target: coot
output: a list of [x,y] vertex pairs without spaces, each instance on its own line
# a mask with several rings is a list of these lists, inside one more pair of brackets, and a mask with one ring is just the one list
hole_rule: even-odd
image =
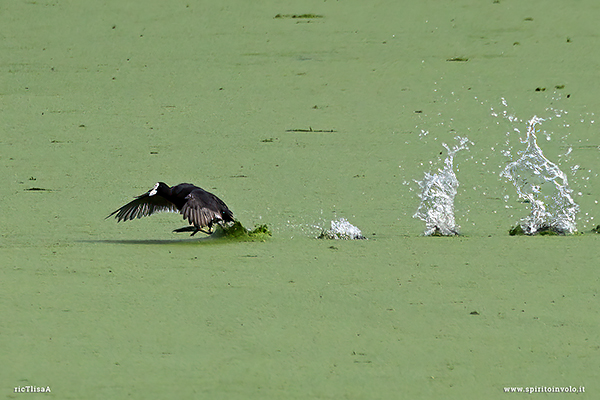
[[208,234],[212,233],[212,226],[216,223],[220,223],[233,221],[233,214],[224,202],[215,195],[189,183],[184,183],[171,187],[162,182],[158,182],[146,193],[136,197],[133,201],[123,206],[105,218],[115,215],[117,222],[131,220],[151,215],[158,212],[180,212],[189,222],[190,226],[174,230],[174,232],[180,232],[191,231],[193,236],[199,231]]

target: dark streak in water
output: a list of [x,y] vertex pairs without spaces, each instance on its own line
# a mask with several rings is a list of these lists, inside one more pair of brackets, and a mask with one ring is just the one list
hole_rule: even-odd
[[332,130],[334,129],[326,130],[313,130],[312,127],[309,127],[309,129],[287,129],[286,132],[297,132],[316,133],[333,133],[338,131]]

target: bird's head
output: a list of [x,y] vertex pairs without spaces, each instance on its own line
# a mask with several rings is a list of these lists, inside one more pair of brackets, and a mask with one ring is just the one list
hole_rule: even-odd
[[148,196],[153,196],[157,194],[159,190],[166,188],[168,188],[168,184],[167,186],[164,182],[159,182],[154,185],[153,189],[150,190],[148,194],[150,195]]

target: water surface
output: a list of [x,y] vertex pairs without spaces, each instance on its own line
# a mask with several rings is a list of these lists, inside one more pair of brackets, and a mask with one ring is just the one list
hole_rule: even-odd
[[[0,162],[4,178],[1,188],[0,296],[3,397],[15,398],[15,386],[50,386],[54,398],[333,398],[505,398],[503,386],[585,386],[587,394],[599,391],[595,372],[599,366],[597,237],[590,234],[562,237],[509,237],[507,232],[527,211],[500,175],[506,164],[507,133],[524,124],[492,115],[507,108],[522,121],[559,110],[569,111],[546,127],[549,139],[540,144],[546,156],[575,174],[568,179],[580,210],[578,231],[590,231],[598,214],[597,66],[597,3],[585,0],[574,7],[561,2],[467,1],[453,2],[277,2],[245,3],[128,2],[78,3],[43,1],[10,3],[0,15],[2,59]],[[241,243],[215,240],[193,240],[170,232],[182,226],[178,215],[166,214],[118,225],[103,217],[159,181],[196,183],[221,197],[246,226],[266,222],[275,234],[270,241]],[[454,212],[463,237],[423,238],[423,222],[412,218],[419,204],[414,180],[444,165],[441,143],[460,135],[476,143],[454,160],[459,183]],[[314,228],[342,218],[352,222],[369,240],[345,241],[316,240]],[[320,18],[290,18],[307,12]]]

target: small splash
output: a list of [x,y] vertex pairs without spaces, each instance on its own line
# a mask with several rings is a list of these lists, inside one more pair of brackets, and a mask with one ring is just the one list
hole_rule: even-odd
[[360,229],[350,223],[344,218],[341,218],[337,221],[331,221],[331,229],[327,230],[323,229],[321,233],[318,237],[320,239],[338,239],[347,240],[368,239],[363,236]]
[[419,196],[421,202],[416,212],[412,217],[420,219],[426,223],[426,228],[424,235],[429,236],[433,235],[438,236],[445,236],[458,235],[458,226],[456,225],[454,213],[454,201],[459,183],[454,172],[454,167],[453,165],[454,157],[460,150],[467,149],[470,142],[468,138],[458,136],[454,138],[460,143],[451,148],[443,142],[442,144],[448,152],[443,169],[438,169],[437,173],[432,174],[427,171],[422,181],[416,181],[421,189]]
[[530,204],[531,214],[519,221],[519,226],[511,229],[511,234],[521,234],[532,235],[550,231],[560,234],[570,234],[577,231],[575,219],[579,208],[571,196],[572,191],[569,187],[566,174],[555,164],[548,160],[537,143],[536,128],[544,120],[535,116],[528,122],[526,141],[527,147],[520,155],[519,159],[509,163],[500,175],[508,179],[515,187],[519,198],[524,202]]

